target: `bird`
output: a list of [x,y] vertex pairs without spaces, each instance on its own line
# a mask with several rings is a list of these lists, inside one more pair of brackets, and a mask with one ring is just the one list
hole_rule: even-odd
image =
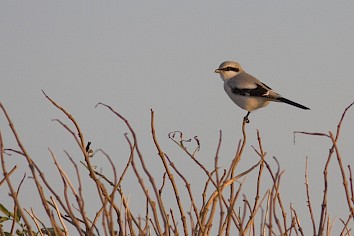
[[218,73],[224,82],[224,89],[233,102],[241,108],[247,111],[247,115],[244,117],[244,121],[249,124],[249,116],[252,111],[266,106],[271,102],[280,102],[284,103],[306,110],[311,110],[307,107],[283,97],[268,86],[253,76],[247,73],[239,63],[234,61],[224,61],[215,71],[215,73]]

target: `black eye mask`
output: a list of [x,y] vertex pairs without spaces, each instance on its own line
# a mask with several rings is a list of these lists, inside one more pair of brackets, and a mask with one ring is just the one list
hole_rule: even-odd
[[231,67],[227,67],[222,70],[226,71],[230,71],[239,72],[239,68]]

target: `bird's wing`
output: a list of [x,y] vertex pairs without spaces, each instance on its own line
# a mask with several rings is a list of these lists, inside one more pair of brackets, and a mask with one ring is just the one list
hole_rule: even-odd
[[309,108],[297,103],[283,97],[277,93],[268,86],[257,79],[251,75],[244,72],[226,81],[227,85],[231,90],[232,93],[237,95],[254,97],[258,97],[273,101],[286,103],[297,107],[302,109],[309,110]]
[[278,94],[273,91],[270,87],[261,82],[257,79],[254,77],[248,74],[244,73],[232,78],[227,81],[230,87],[232,92],[235,94],[244,96],[263,97],[273,99],[279,96]]

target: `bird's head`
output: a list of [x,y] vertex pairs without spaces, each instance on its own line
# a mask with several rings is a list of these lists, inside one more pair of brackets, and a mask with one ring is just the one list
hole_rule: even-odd
[[219,73],[223,81],[227,80],[243,72],[244,71],[240,64],[238,62],[230,61],[225,61],[220,65],[218,69],[215,70],[215,73]]

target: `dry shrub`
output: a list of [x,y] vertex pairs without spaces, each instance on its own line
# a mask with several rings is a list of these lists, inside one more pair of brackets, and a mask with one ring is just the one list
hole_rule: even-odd
[[[0,131],[1,162],[3,177],[0,183],[1,191],[9,191],[9,197],[13,199],[14,205],[11,210],[0,203],[0,235],[69,235],[92,235],[260,235],[309,235],[310,232],[305,233],[301,225],[300,217],[292,206],[283,206],[280,185],[282,173],[279,167],[275,170],[270,167],[263,149],[260,135],[257,130],[258,144],[254,149],[260,160],[246,170],[240,170],[239,165],[247,141],[246,122],[242,123],[242,137],[235,155],[227,169],[221,169],[218,164],[222,135],[221,131],[214,161],[214,168],[209,170],[195,157],[200,147],[199,138],[185,139],[180,131],[170,132],[169,137],[203,174],[199,179],[205,179],[203,191],[198,193],[193,192],[188,178],[183,174],[183,170],[177,168],[161,147],[155,132],[154,113],[151,109],[151,136],[165,173],[153,173],[146,164],[135,133],[128,120],[108,105],[100,103],[96,106],[107,108],[119,120],[124,122],[130,133],[124,136],[131,154],[126,158],[125,169],[118,173],[109,155],[102,150],[93,151],[75,119],[67,110],[60,106],[43,92],[47,99],[57,108],[66,115],[75,128],[73,129],[60,120],[56,120],[75,140],[82,154],[81,164],[76,163],[70,155],[66,154],[77,176],[69,176],[66,172],[66,168],[60,165],[53,152],[49,150],[51,156],[60,175],[63,186],[63,192],[55,191],[46,179],[45,174],[27,152],[4,106],[0,103],[3,114],[17,143],[17,149],[11,149],[4,146],[3,138]],[[351,104],[344,112],[338,124],[336,132],[320,133],[295,132],[294,135],[302,134],[327,137],[332,143],[323,174],[324,185],[322,206],[319,219],[315,219],[309,192],[308,168],[306,164],[305,177],[306,195],[312,226],[312,235],[331,235],[332,223],[328,211],[328,167],[331,160],[335,158],[339,166],[348,208],[342,210],[344,214],[350,213],[339,220],[343,223],[341,235],[351,235],[350,225],[353,221],[354,207],[352,172],[349,164],[345,169],[337,144],[343,120],[347,111],[353,104]],[[12,174],[18,170],[16,165],[9,171],[6,162],[8,156],[13,154],[21,156],[28,163],[30,174],[34,181],[41,203],[46,214],[39,216],[35,213],[40,209],[26,209],[21,207],[21,201],[18,197],[25,175],[16,188],[13,183]],[[143,194],[139,198],[139,202],[146,202],[145,208],[135,214],[130,207],[135,202],[129,202],[122,185],[128,170],[132,171]],[[111,165],[114,177],[110,178],[103,172],[98,172],[91,162],[93,154],[99,151],[104,154]],[[95,206],[97,210],[92,219],[87,216],[88,208],[84,201],[83,188],[95,189],[100,205]],[[251,172],[258,171],[255,194],[250,198],[242,191],[245,177]],[[171,199],[168,199],[162,194],[168,184],[172,189],[176,208],[169,207]],[[269,187],[261,185],[264,175],[270,175],[272,182]],[[92,180],[82,185],[82,171]],[[195,142],[195,148],[191,150],[185,146],[186,142]],[[158,187],[155,179],[158,175],[158,180],[163,185]],[[77,181],[78,186],[73,185],[73,180]],[[181,194],[189,195],[182,198]]]

